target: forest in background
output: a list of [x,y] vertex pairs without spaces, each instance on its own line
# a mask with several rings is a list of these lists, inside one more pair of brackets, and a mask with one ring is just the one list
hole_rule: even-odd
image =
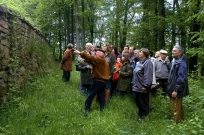
[[84,49],[85,43],[90,42],[99,46],[105,42],[108,42],[113,45],[117,46],[119,50],[122,50],[125,45],[133,46],[138,49],[143,47],[151,49],[154,52],[161,49],[165,49],[169,51],[169,56],[171,56],[171,50],[174,45],[180,45],[183,47],[188,58],[189,71],[192,72],[198,73],[199,76],[204,74],[204,42],[204,0],[124,0],[48,0],[2,0],[0,3],[18,13],[24,17],[45,35],[49,41],[55,58],[61,60],[64,49],[68,43],[73,43],[77,49]]

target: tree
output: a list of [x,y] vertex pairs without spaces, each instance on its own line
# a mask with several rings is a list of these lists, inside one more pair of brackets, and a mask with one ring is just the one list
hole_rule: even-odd
[[79,32],[79,22],[78,9],[78,0],[75,0],[75,8],[76,16],[75,14],[76,18],[76,44],[78,51],[79,49],[81,45],[80,46]]

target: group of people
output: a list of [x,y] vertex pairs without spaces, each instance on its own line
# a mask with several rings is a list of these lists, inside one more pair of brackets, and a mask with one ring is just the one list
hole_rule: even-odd
[[[88,95],[85,104],[85,112],[89,112],[91,109],[91,105],[94,98],[97,97],[97,101],[99,102],[101,112],[105,106],[111,99],[117,93],[123,97],[129,93],[133,95],[135,103],[138,108],[138,118],[142,119],[147,116],[150,112],[151,102],[151,97],[157,95],[160,88],[162,91],[162,96],[170,96],[170,107],[171,113],[173,120],[177,123],[183,118],[184,114],[182,103],[182,98],[188,94],[187,67],[186,58],[184,53],[182,47],[177,45],[173,47],[172,52],[172,60],[167,57],[168,52],[162,49],[156,53],[154,58],[152,51],[146,48],[142,48],[138,50],[133,47],[125,46],[123,50],[119,53],[116,47],[106,43],[101,47],[95,47],[90,43],[86,43],[86,50],[83,51],[73,50],[73,53],[78,55],[77,60],[77,67],[80,72],[80,92]],[[70,62],[66,65],[66,61],[72,59],[72,51],[73,45],[68,43],[68,47],[63,56],[61,69],[63,70],[63,74],[62,79],[65,81],[69,81],[70,77],[70,68],[65,68],[71,66]]]

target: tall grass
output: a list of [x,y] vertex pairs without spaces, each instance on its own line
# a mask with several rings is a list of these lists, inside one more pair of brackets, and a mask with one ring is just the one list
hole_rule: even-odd
[[59,68],[60,63],[54,68],[49,70],[48,74],[44,77],[39,76],[28,82],[22,91],[22,100],[17,107],[13,106],[1,109],[0,126],[0,134],[17,135],[78,135],[148,135],[178,135],[183,134],[187,135],[196,134],[204,134],[203,126],[204,127],[203,121],[204,105],[203,86],[197,81],[191,79],[189,80],[191,96],[184,98],[185,120],[178,124],[174,124],[170,118],[169,107],[169,99],[158,96],[152,99],[152,111],[146,118],[141,121],[137,121],[137,108],[131,95],[128,95],[123,98],[119,96],[113,97],[102,113],[101,113],[97,102],[93,101],[91,113],[86,118],[84,115],[84,102],[87,96],[85,95],[81,95],[79,91],[79,71],[72,71],[71,75],[71,79],[68,83],[62,82],[61,75],[62,77],[62,72]]

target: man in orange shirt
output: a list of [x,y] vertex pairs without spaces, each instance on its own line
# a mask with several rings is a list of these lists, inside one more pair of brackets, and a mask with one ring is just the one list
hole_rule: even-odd
[[92,79],[93,79],[90,90],[90,92],[85,102],[85,111],[90,111],[92,102],[95,96],[96,96],[97,94],[100,106],[100,108],[101,112],[104,108],[106,103],[105,100],[105,94],[106,82],[108,81],[110,73],[109,66],[104,56],[105,54],[104,50],[98,49],[97,48],[95,56],[91,56],[84,52],[81,52],[77,50],[74,51],[75,54],[78,54],[83,58],[89,63],[93,65]]

